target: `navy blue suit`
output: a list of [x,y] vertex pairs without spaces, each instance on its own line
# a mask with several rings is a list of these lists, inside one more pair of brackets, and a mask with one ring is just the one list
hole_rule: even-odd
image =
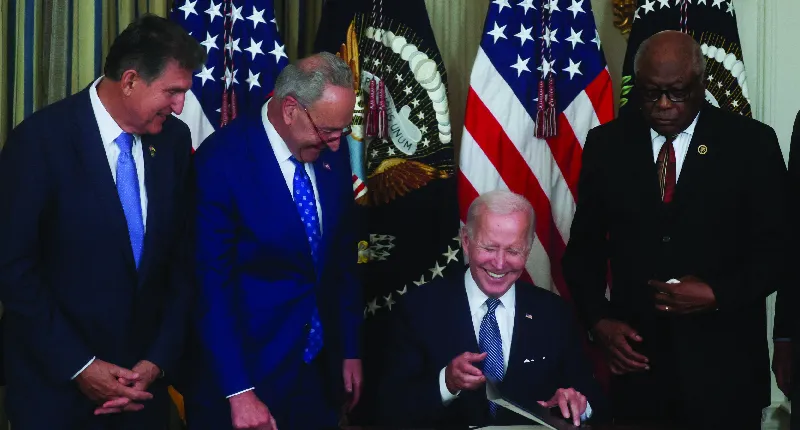
[[88,89],[37,112],[13,130],[0,156],[0,298],[4,306],[8,416],[15,429],[161,428],[168,416],[169,400],[164,379],[157,380],[149,389],[155,396],[140,413],[94,418],[92,412],[96,406],[79,391],[72,378],[93,356],[129,369],[142,359],[150,360],[170,375],[182,351],[191,289],[185,251],[191,140],[188,128],[179,119],[168,117],[160,134],[142,136],[148,206],[148,219],[142,259],[137,273],[124,215],[93,112]]
[[[307,235],[266,133],[261,115],[259,110],[241,116],[206,139],[195,154],[198,193],[196,213],[197,233],[197,270],[200,289],[191,381],[186,389],[187,416],[190,429],[230,429],[230,410],[226,397],[253,387],[260,400],[266,404],[282,429],[290,428],[304,418],[319,418],[320,411],[330,411],[330,424],[334,425],[342,391],[342,363],[344,358],[359,358],[359,327],[363,318],[360,285],[355,276],[357,253],[353,219],[354,204],[348,153],[344,144],[337,152],[325,151],[313,165],[322,213],[322,238],[318,268],[313,263]],[[310,366],[303,363],[303,352],[308,336],[308,325],[315,304],[319,310],[324,336],[323,354]],[[320,371],[308,378],[309,367]]]
[[[418,427],[435,426],[439,427],[532,424],[529,420],[500,407],[495,418],[490,416],[485,388],[461,392],[456,400],[444,407],[439,384],[439,373],[451,360],[465,352],[479,353],[479,346],[475,334],[463,276],[454,276],[431,282],[409,293],[401,305],[392,311],[393,328],[389,338],[390,346],[385,359],[385,375],[381,382],[380,416],[383,423]],[[507,370],[499,388],[505,397],[523,406],[542,400],[549,400],[559,388],[574,388],[586,396],[593,409],[593,417],[603,412],[605,402],[581,347],[572,312],[563,300],[554,294],[519,280],[516,284],[516,300],[513,332]]]

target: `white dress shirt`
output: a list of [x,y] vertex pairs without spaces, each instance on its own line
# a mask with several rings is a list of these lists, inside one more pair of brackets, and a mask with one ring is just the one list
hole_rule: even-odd
[[[691,124],[685,130],[678,134],[673,142],[673,146],[676,158],[676,184],[678,180],[688,151],[688,149],[700,114],[698,113]],[[657,162],[659,153],[663,145],[666,141],[666,137],[658,134],[655,130],[651,129],[650,131],[654,158],[654,162]]]
[[[116,185],[117,165],[118,158],[121,152],[115,141],[123,131],[107,110],[100,99],[96,88],[98,83],[104,78],[101,75],[92,85],[89,91],[89,95],[94,116],[98,126],[102,142],[107,158],[113,179]],[[138,178],[140,194],[140,202],[141,206],[144,230],[146,232],[148,200],[145,185],[145,175],[144,160],[141,136],[132,133],[133,138],[132,153]],[[94,357],[71,378],[74,379],[94,361]]]
[[[267,108],[272,99],[270,99],[262,108],[262,121],[269,141],[286,183],[288,191],[294,201],[293,177],[297,166],[290,160],[292,154],[285,142],[279,135],[267,116]],[[313,165],[309,163],[304,163],[305,169],[311,181],[313,188],[320,227],[320,232],[322,232],[322,212]],[[252,387],[229,395],[225,398],[230,398],[237,395],[255,389]]]
[[[516,298],[515,285],[512,285],[506,293],[499,298],[501,304],[496,308],[495,313],[501,338],[504,364],[504,374],[507,370],[511,348],[511,340],[513,335]],[[466,270],[464,282],[476,341],[478,343],[481,323],[488,311],[486,301],[489,297],[479,288],[470,271]],[[439,380],[440,392],[443,404],[447,406],[459,396],[460,392],[452,394],[446,386],[446,367],[440,371]],[[592,416],[592,410],[587,401],[587,407],[580,420],[586,420]]]

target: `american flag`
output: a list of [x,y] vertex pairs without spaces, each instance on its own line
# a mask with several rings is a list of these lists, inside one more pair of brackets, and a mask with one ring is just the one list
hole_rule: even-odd
[[[535,285],[557,292],[564,298],[571,299],[561,272],[561,259],[566,245],[575,208],[583,144],[590,128],[613,119],[613,96],[611,84],[589,0],[512,0],[494,0],[490,4],[481,42],[471,75],[460,156],[459,199],[462,222],[469,205],[478,195],[499,188],[522,194],[532,203],[536,214],[536,239],[525,269]],[[545,139],[535,137],[535,120],[538,108],[539,83],[544,73],[555,78],[556,134]]]
[[277,75],[289,61],[280,39],[272,0],[178,0],[170,13],[171,19],[184,27],[206,50],[208,57],[206,64],[193,76],[193,88],[187,95],[183,112],[178,117],[188,124],[192,134],[193,145],[196,149],[206,137],[240,113],[260,107],[271,92]]

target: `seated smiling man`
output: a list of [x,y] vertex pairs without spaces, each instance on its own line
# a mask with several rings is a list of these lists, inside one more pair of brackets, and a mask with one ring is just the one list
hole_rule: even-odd
[[560,414],[576,425],[591,416],[604,402],[581,347],[577,331],[570,308],[556,295],[519,280],[530,252],[534,236],[534,211],[525,197],[506,191],[496,190],[482,195],[471,204],[461,236],[464,251],[471,264],[463,275],[431,282],[408,294],[403,304],[393,312],[392,330],[382,386],[381,413],[383,421],[395,425],[431,426],[502,425],[529,423],[526,419],[487,400],[487,380],[491,382],[509,399],[523,406],[536,403],[560,409]]

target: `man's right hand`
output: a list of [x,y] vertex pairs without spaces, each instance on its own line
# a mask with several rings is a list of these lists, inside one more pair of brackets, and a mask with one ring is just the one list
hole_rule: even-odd
[[254,390],[251,390],[234,396],[229,399],[231,407],[231,416],[233,428],[237,430],[277,430],[276,421],[265,404],[256,396]]
[[636,342],[642,342],[641,336],[629,326],[622,322],[610,319],[602,319],[596,323],[593,329],[595,338],[601,342],[608,358],[610,370],[617,375],[634,372],[638,372],[649,370],[649,359],[633,350],[629,344],[629,340]]
[[110,400],[120,398],[125,398],[129,399],[133,402],[140,402],[152,399],[152,394],[146,391],[141,390],[126,386],[119,382],[119,378],[123,378],[127,380],[135,381],[139,379],[140,375],[132,371],[98,359],[96,359],[74,379],[80,390],[90,399],[96,403],[101,405]]
[[454,395],[463,390],[474,390],[482,386],[487,381],[481,370],[473,366],[472,363],[483,361],[487,355],[485,352],[480,354],[465,352],[458,356],[451,361],[446,368],[445,373],[445,382],[448,390]]

